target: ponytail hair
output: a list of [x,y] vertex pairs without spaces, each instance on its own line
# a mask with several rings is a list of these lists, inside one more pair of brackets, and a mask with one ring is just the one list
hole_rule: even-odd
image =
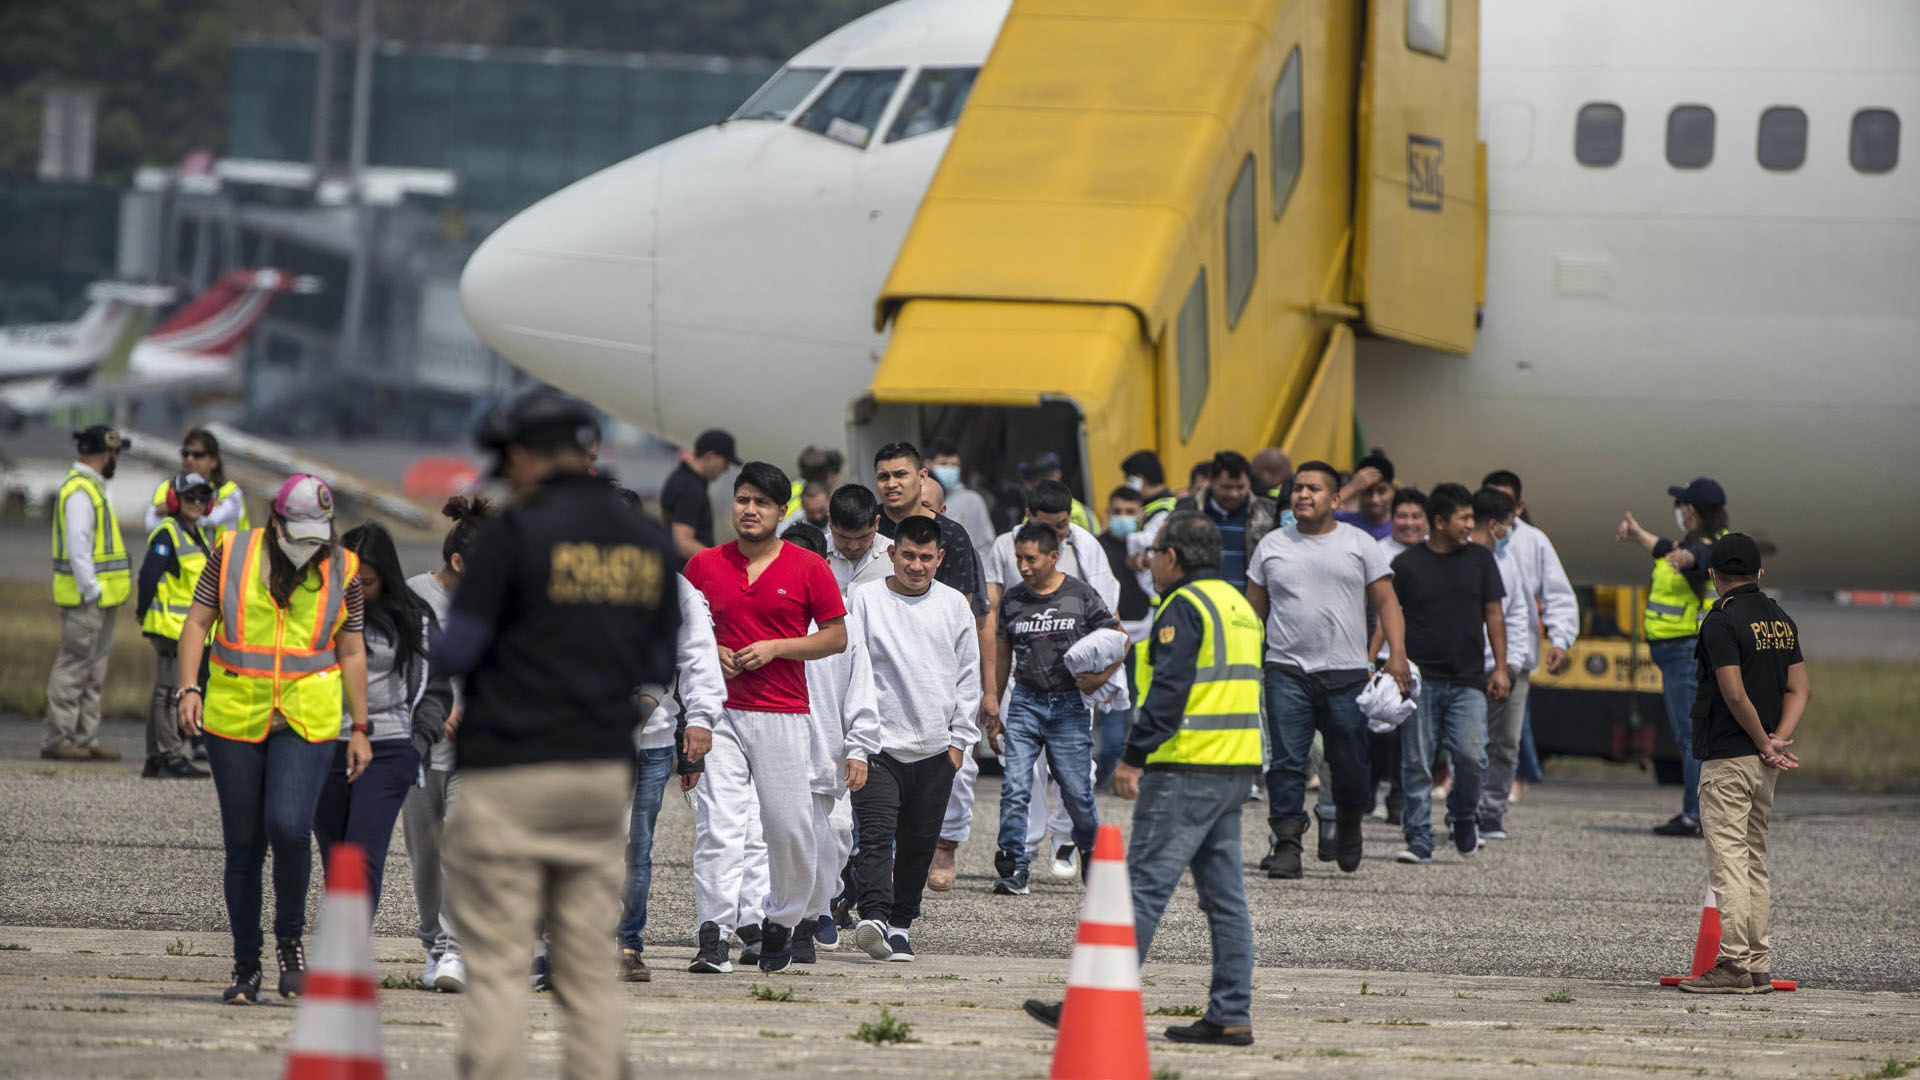
[[443,564],[450,566],[454,555],[459,554],[463,561],[469,559],[482,522],[494,514],[493,504],[481,495],[462,495],[451,496],[442,507],[442,514],[453,522],[444,539],[442,548]]

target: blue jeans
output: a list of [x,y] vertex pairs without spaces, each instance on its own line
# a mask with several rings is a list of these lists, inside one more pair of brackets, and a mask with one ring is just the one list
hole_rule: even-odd
[[1331,805],[1364,814],[1372,807],[1366,720],[1356,701],[1366,684],[1364,680],[1349,687],[1328,691],[1312,679],[1278,667],[1268,667],[1263,674],[1271,764],[1266,777],[1269,821],[1277,827],[1280,822],[1308,820],[1303,807],[1315,730],[1320,731],[1333,791],[1321,793],[1323,802],[1331,795]]
[[650,893],[654,828],[666,788],[674,774],[675,748],[668,746],[637,750],[631,818],[627,849],[628,866],[624,912],[618,927],[618,935],[621,947],[639,952],[643,950],[642,933],[646,925],[648,897]]
[[333,844],[344,842],[358,845],[363,853],[372,910],[377,911],[384,871],[396,819],[409,792],[419,782],[419,756],[410,739],[372,741],[373,758],[361,776],[350,783],[346,777],[347,741],[337,741],[315,810],[314,827],[325,869]]
[[1027,869],[1031,860],[1026,845],[1028,808],[1034,766],[1043,748],[1071,822],[1074,845],[1083,852],[1092,852],[1098,821],[1092,790],[1092,718],[1079,692],[1041,693],[1016,685],[1013,690],[1004,723],[1004,776],[1001,793],[998,850],[1013,853],[1017,869]]
[[1522,733],[1519,757],[1516,765],[1515,778],[1520,781],[1528,783],[1540,782],[1543,778],[1541,764],[1535,745],[1531,722],[1532,697],[1529,695],[1522,726]]
[[1213,959],[1207,1020],[1222,1026],[1249,1025],[1253,974],[1253,936],[1245,893],[1241,848],[1241,811],[1254,781],[1252,772],[1153,770],[1141,776],[1127,855],[1139,960],[1144,962],[1164,911],[1184,870],[1191,868],[1199,906],[1208,919]]
[[1096,716],[1098,735],[1098,745],[1096,763],[1096,783],[1106,782],[1119,763],[1132,717],[1132,710],[1099,711]]
[[274,933],[277,940],[298,939],[305,929],[305,908],[311,869],[311,838],[317,801],[335,752],[335,740],[309,742],[290,730],[282,730],[255,744],[208,734],[205,743],[220,810],[225,856],[224,891],[237,964],[258,966],[263,944],[261,926],[263,867],[268,849],[272,848],[275,897]]
[[1693,757],[1691,712],[1697,696],[1696,640],[1692,637],[1649,642],[1649,657],[1662,673],[1662,695],[1671,732],[1678,747],[1683,770],[1683,815],[1696,821],[1700,818],[1698,787],[1701,764]]
[[1432,768],[1436,750],[1443,745],[1448,752],[1452,777],[1447,802],[1447,822],[1476,826],[1485,762],[1487,697],[1480,687],[1429,680],[1421,684],[1417,713],[1401,726],[1402,774],[1404,791],[1403,832],[1409,849],[1425,857],[1432,854],[1431,804]]

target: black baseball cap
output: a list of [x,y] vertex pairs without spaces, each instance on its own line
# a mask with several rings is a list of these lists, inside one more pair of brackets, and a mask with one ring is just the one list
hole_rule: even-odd
[[1709,555],[1709,569],[1731,576],[1749,577],[1757,575],[1762,567],[1761,552],[1758,544],[1750,535],[1735,532],[1724,535],[1712,545]]
[[475,434],[476,445],[499,456],[491,475],[504,476],[506,448],[510,445],[526,445],[533,440],[554,445],[568,444],[588,453],[601,437],[600,425],[591,408],[577,399],[551,389],[535,388],[497,406],[482,417]]
[[1684,486],[1669,486],[1668,492],[1675,500],[1699,507],[1721,507],[1726,505],[1727,499],[1723,488],[1716,480],[1700,476]]
[[78,453],[91,454],[127,450],[132,448],[132,442],[111,426],[102,424],[93,426],[73,432]]
[[710,429],[701,433],[695,441],[692,455],[696,457],[710,452],[719,454],[730,465],[738,467],[743,463],[737,453],[734,437],[727,431],[720,429]]

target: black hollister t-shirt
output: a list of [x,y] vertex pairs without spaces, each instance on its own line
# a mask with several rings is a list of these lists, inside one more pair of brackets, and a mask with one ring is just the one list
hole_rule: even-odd
[[1759,750],[1738,723],[1720,693],[1716,672],[1721,667],[1738,666],[1745,691],[1757,713],[1764,731],[1774,732],[1780,724],[1789,667],[1803,661],[1795,622],[1754,583],[1734,588],[1714,605],[1701,625],[1696,647],[1698,694],[1691,716],[1694,720],[1692,753],[1698,761],[1756,755]]
[[1000,641],[1011,643],[1015,653],[1015,684],[1037,693],[1063,693],[1077,690],[1077,684],[1064,659],[1070,648],[1095,629],[1122,629],[1094,588],[1076,578],[1062,575],[1062,584],[1050,594],[1037,595],[1023,582],[1007,590],[1002,596],[997,634]]

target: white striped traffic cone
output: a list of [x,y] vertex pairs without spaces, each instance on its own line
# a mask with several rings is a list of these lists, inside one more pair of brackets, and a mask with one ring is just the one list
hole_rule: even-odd
[[363,851],[356,845],[343,843],[333,846],[328,865],[327,888],[314,941],[314,949],[297,1010],[287,1058],[285,1080],[385,1080],[371,932],[371,910]]
[[1051,1080],[1144,1080],[1150,1075],[1130,886],[1121,834],[1118,825],[1101,825],[1092,855],[1051,1070]]

